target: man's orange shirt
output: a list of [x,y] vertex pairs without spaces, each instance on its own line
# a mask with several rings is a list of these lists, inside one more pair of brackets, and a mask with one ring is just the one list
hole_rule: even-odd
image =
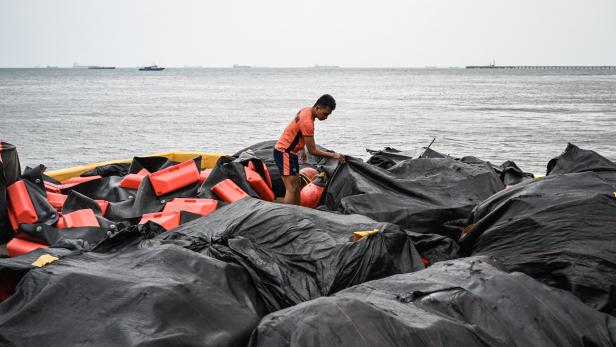
[[276,149],[283,152],[290,152],[296,155],[305,145],[303,137],[306,136],[314,136],[314,118],[312,114],[312,107],[303,107],[285,129],[275,146]]

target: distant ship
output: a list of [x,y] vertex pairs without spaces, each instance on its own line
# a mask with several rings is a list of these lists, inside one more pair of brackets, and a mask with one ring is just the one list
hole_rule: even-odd
[[340,67],[336,65],[322,65],[316,64],[312,67],[315,68],[333,69],[338,68]]
[[115,67],[105,66],[88,66],[88,69],[115,69]]
[[156,65],[150,65],[152,66],[148,66],[139,68],[139,71],[161,71],[165,69],[164,67],[159,67]]
[[233,68],[251,68],[251,66],[247,65],[243,65],[235,64],[234,63]]

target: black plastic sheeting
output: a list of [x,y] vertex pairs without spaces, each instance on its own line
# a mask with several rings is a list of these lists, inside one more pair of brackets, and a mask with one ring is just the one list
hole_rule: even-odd
[[384,279],[364,283],[340,292],[330,297],[321,298],[270,314],[263,319],[251,337],[251,346],[489,346],[613,346],[616,342],[616,318],[594,311],[568,293],[545,286],[521,273],[507,273],[499,270],[484,259],[468,258],[438,264],[419,272],[392,276]]
[[5,243],[13,237],[14,231],[9,220],[7,206],[7,197],[6,188],[18,180],[21,174],[21,169],[18,154],[15,146],[6,142],[0,141],[0,244]]
[[371,156],[366,162],[375,166],[385,169],[387,169],[394,166],[400,162],[405,160],[412,159],[413,152],[407,151],[403,151],[390,147],[386,147],[382,150],[377,150],[365,149]]
[[573,144],[569,143],[563,153],[559,156],[549,161],[547,167],[547,175],[551,175],[567,173],[593,171],[597,172],[604,171],[616,171],[616,163],[615,163],[604,157],[594,151],[581,149]]
[[[422,153],[417,157],[420,159],[439,159],[447,158],[461,161],[470,164],[487,164],[492,167],[503,183],[504,185],[508,186],[516,184],[526,180],[532,179],[534,175],[523,171],[512,161],[506,161],[498,166],[472,156],[457,158],[440,153],[430,148],[425,148]],[[366,149],[372,155],[366,162],[384,169],[388,169],[402,162],[413,158],[413,151],[402,151],[390,147],[386,147],[382,150],[376,150]]]
[[[252,331],[264,313],[249,276],[240,266],[223,262],[179,247],[170,245],[118,252],[92,252],[68,255],[42,268],[32,269],[24,275],[15,293],[0,305],[0,346],[70,346],[85,345],[108,346],[245,346]],[[0,260],[0,269],[6,260]]]
[[600,311],[616,315],[616,165],[595,153],[569,145],[564,154],[550,162],[554,164],[549,176],[532,182],[520,184],[494,195],[477,206],[468,222],[475,225],[460,240],[465,254],[493,256],[509,271],[523,272],[546,284],[570,291],[587,304]]
[[388,169],[379,168],[352,157],[348,157],[346,165],[339,166],[331,179],[322,199],[325,208],[348,214],[361,214],[379,221],[393,223],[415,232],[438,234],[457,239],[459,232],[459,224],[464,224],[474,206],[498,191],[503,189],[503,185],[491,167],[485,163],[477,164],[470,164],[447,158],[405,160]]
[[[250,160],[263,177],[261,159],[266,163],[275,185],[280,179],[271,155],[275,141],[268,141],[238,152],[238,156],[221,158],[204,183],[194,183],[158,198],[146,177],[136,191],[119,187],[121,175],[147,168],[151,173],[178,163],[162,157],[136,157],[130,165],[105,165],[85,174],[104,176],[62,191],[68,196],[61,213],[91,208],[102,227],[55,229],[56,212],[46,200],[44,167],[27,168],[22,175],[40,222],[19,227],[18,237],[52,245],[17,258],[0,259],[0,345],[29,346],[47,345],[182,346],[372,345],[485,346],[615,346],[616,275],[616,164],[599,155],[570,144],[564,153],[548,163],[548,176],[537,181],[510,161],[497,166],[470,156],[458,159],[428,149],[416,160],[408,153],[389,149],[376,153],[381,159],[368,164],[350,156],[346,165],[309,158],[308,165],[325,171],[332,178],[318,210],[261,201],[245,179],[244,168]],[[210,187],[225,179],[231,179],[251,196],[231,204],[220,202],[218,210],[204,217],[182,211],[181,226],[168,232],[154,222],[136,226],[142,213],[159,212],[172,197],[215,197]],[[61,258],[40,268],[32,263],[45,253]],[[355,241],[352,232],[376,230],[377,234]],[[104,218],[95,198],[111,201]],[[13,181],[19,178],[19,168],[12,165]]]
[[[364,216],[352,215],[341,215],[295,206],[270,203],[248,197],[224,207],[204,217],[185,224],[177,228],[171,233],[164,233],[152,240],[153,244],[175,244],[229,262],[240,264],[247,270],[269,311],[273,311],[326,295],[365,281],[424,268],[418,254],[408,236],[397,226],[387,223],[378,223]],[[370,230],[379,229],[379,234],[353,242],[353,232]]]
[[81,174],[80,176],[84,177],[89,176],[100,176],[104,177],[113,176],[124,176],[128,174],[130,168],[130,164],[120,163],[115,164],[111,164],[99,166],[91,170]]

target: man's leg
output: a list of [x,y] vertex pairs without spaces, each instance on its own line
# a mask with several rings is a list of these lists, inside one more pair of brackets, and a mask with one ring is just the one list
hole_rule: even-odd
[[286,191],[284,201],[284,203],[298,205],[300,198],[300,183],[299,176],[295,175],[296,176],[287,175],[289,176],[282,176],[282,179],[285,186]]

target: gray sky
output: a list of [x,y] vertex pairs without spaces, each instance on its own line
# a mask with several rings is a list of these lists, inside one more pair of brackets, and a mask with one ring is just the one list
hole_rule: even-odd
[[166,66],[200,65],[205,66],[229,66],[235,63],[259,66],[306,66],[316,64],[332,64],[349,67],[396,67],[459,66],[488,63],[495,58],[497,65],[616,65],[616,0],[610,0],[488,0],[464,1],[460,0],[296,1],[291,0],[145,1],[110,0],[98,1],[74,0],[0,0],[0,67],[25,67],[37,65],[69,66],[73,63],[121,66],[140,66],[154,62]]

